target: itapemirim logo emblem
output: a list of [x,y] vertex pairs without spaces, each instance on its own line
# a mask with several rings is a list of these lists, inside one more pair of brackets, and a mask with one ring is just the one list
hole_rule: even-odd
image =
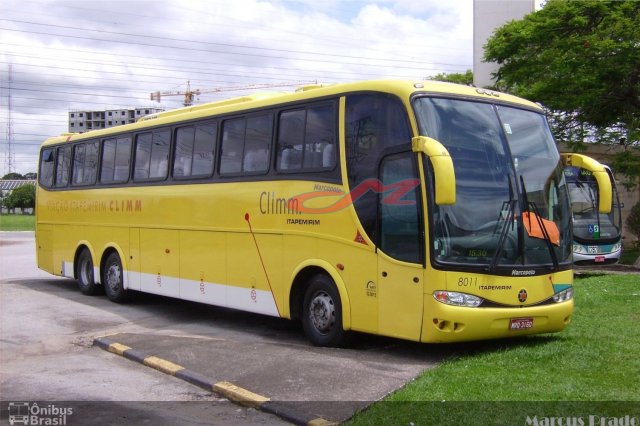
[[33,425],[40,425],[59,426],[66,425],[68,417],[73,415],[73,408],[60,406],[53,403],[48,403],[45,405],[40,405],[35,402],[10,402],[8,405],[8,416],[9,424],[13,426],[17,424],[32,426]]

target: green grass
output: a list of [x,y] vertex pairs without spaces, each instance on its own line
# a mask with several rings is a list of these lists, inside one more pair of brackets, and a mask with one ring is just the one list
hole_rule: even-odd
[[24,215],[2,214],[0,217],[0,231],[33,231],[35,228],[35,215]]
[[[354,425],[385,424],[399,425],[450,424],[526,424],[526,415],[548,415],[565,417],[572,413],[640,416],[640,325],[640,275],[600,275],[575,280],[575,309],[572,323],[562,333],[499,341],[454,345],[444,349],[447,359],[434,369],[427,371],[400,390],[355,416],[349,424]],[[435,345],[425,345],[424,351],[444,351]],[[606,402],[602,401],[628,401],[624,403]]]

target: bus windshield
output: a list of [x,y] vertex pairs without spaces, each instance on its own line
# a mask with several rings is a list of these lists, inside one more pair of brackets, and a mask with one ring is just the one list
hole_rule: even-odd
[[607,243],[615,242],[621,238],[621,222],[618,198],[615,181],[610,173],[610,178],[614,195],[612,199],[612,208],[610,214],[598,213],[598,190],[597,183],[591,172],[583,168],[567,167],[564,172],[570,192],[572,212],[574,221],[573,225],[574,239],[584,244],[596,242]]
[[[421,97],[413,101],[421,134],[438,140],[448,149],[453,161],[456,179],[456,203],[452,205],[431,205],[430,226],[432,260],[437,264],[453,265],[499,272],[499,268],[528,267],[568,267],[571,260],[571,220],[567,190],[559,155],[544,116],[536,112],[502,105],[458,99]],[[431,175],[427,169],[425,175]]]

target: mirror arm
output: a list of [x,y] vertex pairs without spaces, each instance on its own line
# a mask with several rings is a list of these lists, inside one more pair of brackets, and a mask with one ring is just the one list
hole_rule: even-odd
[[569,153],[561,153],[562,162],[564,167],[576,167],[585,169],[591,172],[596,180],[598,185],[598,194],[599,202],[598,209],[600,213],[610,213],[612,206],[612,188],[609,176],[602,164],[590,157],[581,154]]

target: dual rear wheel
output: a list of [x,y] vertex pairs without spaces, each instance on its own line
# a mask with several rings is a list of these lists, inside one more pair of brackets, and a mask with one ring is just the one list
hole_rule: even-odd
[[[109,254],[103,266],[101,273],[105,293],[110,300],[118,303],[126,301],[129,293],[124,287],[123,271],[121,261],[119,256],[115,251]],[[89,250],[85,248],[81,252],[78,257],[76,275],[80,291],[86,295],[94,295],[98,293],[100,289],[94,278],[94,264]]]

